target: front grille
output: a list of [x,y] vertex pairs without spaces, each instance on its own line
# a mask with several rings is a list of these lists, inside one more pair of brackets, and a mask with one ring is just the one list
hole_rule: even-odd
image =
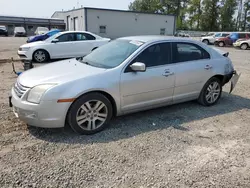
[[16,94],[19,98],[21,98],[25,92],[30,88],[28,87],[26,87],[17,82],[16,82],[14,86],[14,90]]

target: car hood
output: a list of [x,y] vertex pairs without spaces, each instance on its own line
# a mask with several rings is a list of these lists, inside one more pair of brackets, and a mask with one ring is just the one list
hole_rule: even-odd
[[45,41],[36,41],[36,42],[25,44],[21,46],[21,48],[32,47],[43,44],[47,44],[46,43]]
[[75,59],[70,59],[68,60],[60,61],[35,68],[28,70],[21,74],[18,78],[18,82],[24,86],[29,87],[33,87],[37,85],[43,84],[47,84],[51,83],[55,84],[59,84],[68,82],[82,78],[96,75],[106,71],[106,69],[94,67],[80,62]]

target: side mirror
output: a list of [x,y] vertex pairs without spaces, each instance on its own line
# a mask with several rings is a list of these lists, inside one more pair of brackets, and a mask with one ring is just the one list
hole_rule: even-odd
[[52,43],[56,43],[59,42],[59,39],[54,39],[53,38]]
[[145,72],[146,70],[146,65],[145,64],[140,62],[135,62],[137,63],[134,63],[131,65],[130,66],[133,71],[138,72]]

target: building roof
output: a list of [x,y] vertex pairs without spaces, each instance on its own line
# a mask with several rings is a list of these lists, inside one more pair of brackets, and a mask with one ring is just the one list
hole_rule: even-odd
[[91,10],[96,10],[107,11],[122,12],[131,13],[146,14],[159,15],[172,16],[176,16],[172,14],[155,13],[144,12],[136,11],[124,10],[110,9],[102,8],[86,7],[81,7],[83,8],[79,8],[66,11],[58,11],[54,12],[54,14],[50,17],[52,17],[57,13],[66,13],[78,10],[88,9]]

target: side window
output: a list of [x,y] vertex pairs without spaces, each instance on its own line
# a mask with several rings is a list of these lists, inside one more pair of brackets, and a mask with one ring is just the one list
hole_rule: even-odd
[[67,42],[74,41],[74,34],[70,33],[69,34],[65,34],[58,37],[56,38],[60,41],[58,42]]
[[[169,43],[162,43],[160,44],[156,44],[149,47],[139,54],[130,64],[130,65],[136,62],[140,62],[145,64],[147,68],[152,67],[169,64],[171,63],[171,44]],[[130,66],[128,66],[125,71],[126,72],[131,72]]]
[[204,59],[210,59],[210,57],[209,53],[199,46],[195,44],[189,43],[181,43],[176,42],[178,43],[173,43],[173,55],[174,63],[190,61],[192,61]]
[[240,39],[246,38],[246,34],[244,33],[240,33],[239,36]]
[[96,39],[93,35],[86,33],[82,34],[85,36],[87,40],[96,40]]
[[86,36],[82,33],[76,33],[76,41],[83,41],[87,40]]

